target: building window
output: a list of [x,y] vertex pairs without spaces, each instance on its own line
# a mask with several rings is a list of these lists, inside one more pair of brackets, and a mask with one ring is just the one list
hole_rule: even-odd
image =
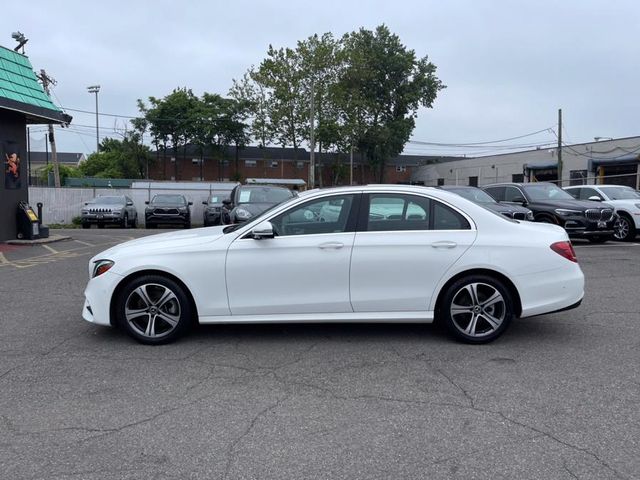
[[471,186],[477,187],[478,185],[478,177],[476,176],[470,176],[469,179],[468,185]]
[[192,181],[202,181],[203,179],[202,177],[198,176],[194,177],[192,177]]
[[245,160],[244,163],[245,167],[256,167],[257,164],[256,160]]
[[401,173],[406,172],[406,166],[404,165],[399,165],[397,166],[396,167],[396,172]]
[[437,181],[437,186],[443,186],[444,184],[444,178],[438,178]]
[[172,162],[170,163],[175,163],[176,160],[175,157],[171,157],[170,161]]
[[273,168],[277,168],[279,166],[279,162],[274,160],[270,162],[270,167]]
[[304,161],[296,161],[296,168],[300,169],[304,168],[305,164],[304,166]]
[[583,185],[587,184],[587,180],[588,172],[587,170],[570,170],[570,186],[579,185]]
[[192,158],[192,164],[197,165],[199,165],[201,162],[201,160],[197,158]]
[[524,181],[524,175],[522,174],[512,174],[512,182],[517,183],[523,183]]

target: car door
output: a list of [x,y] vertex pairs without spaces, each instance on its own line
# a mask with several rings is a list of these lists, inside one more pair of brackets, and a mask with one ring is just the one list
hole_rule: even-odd
[[[284,212],[270,218],[275,234],[274,238],[257,240],[245,235],[233,242],[228,249],[226,265],[226,274],[229,304],[232,315],[292,314],[311,313],[339,313],[352,312],[349,296],[349,271],[360,193],[323,196],[292,207]],[[321,213],[331,211],[324,218]]]
[[427,311],[436,287],[443,275],[470,246],[475,241],[476,231],[470,220],[453,208],[435,199],[420,195],[400,193],[373,193],[363,196],[359,221],[354,243],[351,264],[351,302],[355,312],[377,312]]

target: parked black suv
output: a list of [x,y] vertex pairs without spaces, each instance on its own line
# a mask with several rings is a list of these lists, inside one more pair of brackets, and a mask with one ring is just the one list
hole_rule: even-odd
[[536,182],[534,183],[506,183],[489,185],[481,188],[500,202],[522,205],[533,211],[535,221],[560,225],[564,228],[570,236],[586,238],[595,243],[605,242],[613,237],[615,224],[617,217],[613,207],[605,203],[595,204],[590,201],[577,200],[553,183]]
[[223,204],[223,199],[228,198],[230,192],[228,191],[211,194],[207,201],[201,202],[204,206],[203,215],[204,227],[230,223],[228,217],[229,212]]
[[176,225],[180,225],[184,228],[191,228],[191,220],[189,207],[193,203],[187,201],[183,195],[175,194],[159,194],[154,196],[151,202],[146,201],[147,206],[145,210],[145,224],[146,228],[156,228],[159,224]]
[[473,202],[502,215],[512,219],[534,221],[533,214],[531,210],[520,205],[499,203],[492,197],[480,188],[471,186],[452,186],[440,186],[438,188],[453,192]]

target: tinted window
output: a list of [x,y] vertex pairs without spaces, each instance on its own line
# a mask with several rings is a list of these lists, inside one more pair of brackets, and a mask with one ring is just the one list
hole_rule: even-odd
[[601,196],[595,189],[591,188],[584,187],[579,190],[581,190],[579,198],[581,199],[588,200],[590,197],[595,196],[602,198]]
[[287,189],[281,188],[259,187],[241,187],[238,192],[237,204],[250,203],[268,203],[272,204],[279,203],[293,196],[291,192]]
[[523,200],[524,196],[523,193],[516,187],[510,186],[506,186],[504,192],[504,200],[510,202],[512,202],[519,198]]
[[313,200],[293,208],[279,215],[271,220],[275,233],[279,236],[284,236],[314,234],[339,233],[347,231],[347,224],[354,199],[354,195],[342,195],[332,197]]
[[574,198],[578,199],[580,195],[580,188],[574,188],[570,189],[564,190],[568,193]]
[[563,190],[555,185],[553,184],[543,183],[541,184],[527,184],[524,188],[531,199],[539,201],[564,199],[573,199],[573,197]]
[[151,203],[156,204],[175,204],[182,205],[186,204],[184,197],[180,195],[155,195]]
[[495,187],[488,187],[484,188],[485,191],[495,199],[498,201],[503,201],[504,199],[504,189],[506,189],[502,186],[497,186]]
[[369,204],[366,231],[395,231],[461,229],[469,229],[470,225],[464,217],[449,207],[435,200],[419,196],[398,194],[372,194],[369,198]]

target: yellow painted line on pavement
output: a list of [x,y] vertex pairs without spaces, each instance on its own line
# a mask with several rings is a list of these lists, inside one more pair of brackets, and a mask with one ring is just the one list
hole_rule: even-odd
[[74,241],[83,245],[91,247],[95,245],[87,242],[85,242],[80,240],[74,239]]
[[10,263],[6,258],[2,252],[0,252],[0,265],[4,264],[8,264]]
[[53,248],[48,245],[44,244],[41,246],[43,247],[49,251],[54,254],[58,254],[59,252]]

